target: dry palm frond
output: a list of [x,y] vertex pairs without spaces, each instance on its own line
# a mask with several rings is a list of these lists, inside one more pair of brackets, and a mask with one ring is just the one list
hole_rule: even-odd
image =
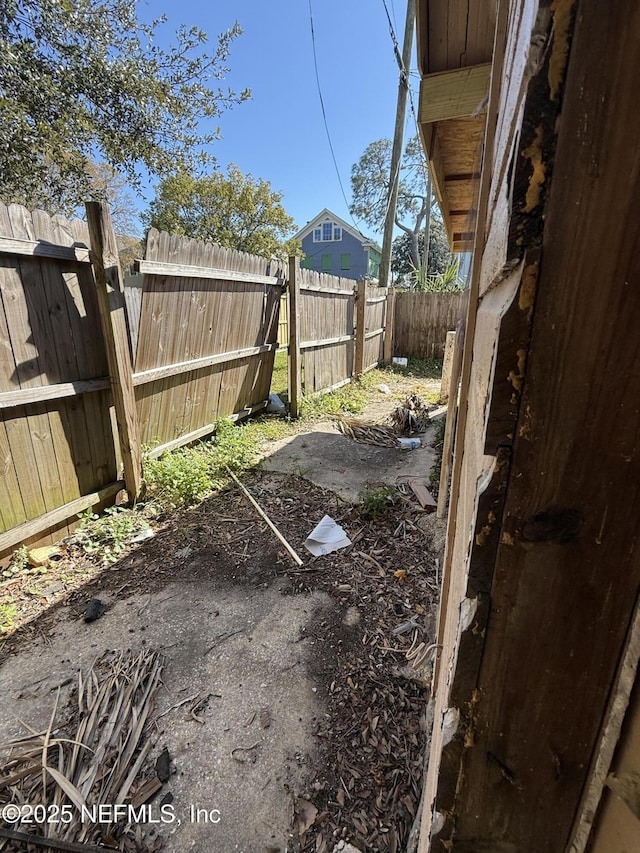
[[[48,729],[43,733],[28,729],[33,735],[0,746],[0,804],[11,802],[43,805],[48,809],[72,806],[73,819],[69,822],[39,825],[39,829],[48,837],[71,842],[94,843],[109,835],[113,839],[124,836],[124,824],[99,824],[81,819],[84,809],[91,810],[101,804],[126,803],[152,744],[144,738],[144,732],[161,679],[162,661],[156,652],[146,651],[136,655],[129,653],[106,653],[84,678],[79,673],[76,704],[71,712],[73,719],[64,723],[65,735],[56,719],[58,700],[57,696]],[[68,736],[74,725],[75,734]]]
[[379,446],[398,448],[398,441],[396,431],[394,427],[389,426],[369,424],[359,419],[341,416],[337,416],[335,420],[336,428],[341,432],[356,441]]
[[424,433],[428,427],[429,423],[429,413],[418,395],[412,394],[407,397],[402,405],[394,409],[390,417],[392,422],[397,428],[400,433],[411,435],[413,433]]

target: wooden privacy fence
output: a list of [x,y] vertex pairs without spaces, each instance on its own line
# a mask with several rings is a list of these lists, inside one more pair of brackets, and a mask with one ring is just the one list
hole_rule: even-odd
[[[11,205],[0,210],[0,556],[24,541],[46,544],[71,532],[80,511],[108,501],[125,486],[133,497],[140,493],[142,445],[154,445],[154,455],[212,432],[217,417],[238,417],[266,405],[277,341],[278,313],[285,273],[264,259],[150,231],[146,259],[139,264],[143,277],[140,299],[130,302],[131,316],[127,315],[114,235],[107,208],[93,203],[87,205],[89,226]],[[137,341],[128,332],[138,326]]]
[[350,381],[354,375],[359,375],[377,366],[384,357],[390,357],[391,345],[391,326],[385,339],[385,322],[394,293],[384,288],[371,288],[363,281],[355,284],[353,280],[336,277],[300,268],[298,258],[289,258],[289,398],[291,415],[297,417],[301,395],[333,390]]
[[215,418],[225,416],[242,417],[265,406],[268,398],[277,340],[280,298],[285,279],[284,270],[263,259],[208,243],[177,237],[151,230],[148,235],[146,259],[138,264],[143,277],[139,332],[133,379],[142,443],[157,445],[150,451],[154,455],[213,432]]
[[466,318],[468,299],[468,291],[445,292],[407,292],[397,291],[394,310],[393,356],[412,356],[420,358],[443,358],[447,332],[456,328],[458,321]]

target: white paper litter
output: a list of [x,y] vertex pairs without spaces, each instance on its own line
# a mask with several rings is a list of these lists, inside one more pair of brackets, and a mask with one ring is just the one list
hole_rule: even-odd
[[304,542],[304,546],[315,556],[325,555],[336,550],[346,547],[352,544],[342,527],[335,522],[331,517],[325,515]]

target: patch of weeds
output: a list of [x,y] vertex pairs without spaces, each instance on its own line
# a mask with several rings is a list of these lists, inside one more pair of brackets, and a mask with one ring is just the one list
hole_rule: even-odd
[[392,362],[389,362],[384,365],[384,371],[396,375],[412,378],[421,379],[440,380],[442,375],[443,359],[427,358],[423,359],[411,356],[409,355],[407,367],[403,367]]
[[222,419],[216,422],[215,439],[211,445],[212,463],[214,471],[218,475],[223,474],[227,468],[233,471],[239,471],[250,467],[255,463],[258,443],[256,434],[248,429],[246,424],[236,426],[232,421]]
[[257,430],[249,428],[248,424],[235,426],[230,420],[221,419],[216,422],[215,438],[194,446],[181,448],[163,454],[156,459],[146,458],[144,468],[150,499],[149,504],[162,512],[186,505],[191,505],[200,501],[217,488],[223,487],[227,480],[227,470],[240,471],[251,467],[256,461],[259,439]]
[[394,489],[386,484],[379,486],[371,486],[359,491],[358,495],[362,505],[361,512],[364,517],[371,518],[376,518],[383,514],[392,506],[397,502],[397,495]]
[[255,436],[256,442],[265,441],[275,441],[295,433],[295,427],[290,419],[272,415],[261,415],[247,421],[243,426],[249,436]]
[[204,498],[213,489],[213,482],[210,459],[210,452],[205,444],[192,447],[184,447],[165,453],[154,459],[147,458],[144,463],[144,474],[151,502],[163,510],[168,510],[185,504],[190,505]]
[[299,478],[304,478],[313,470],[312,467],[305,467],[301,465],[298,461],[295,461],[292,466],[291,471],[291,476]]
[[300,408],[302,417],[307,419],[314,420],[343,412],[354,414],[358,414],[363,411],[368,401],[368,397],[365,388],[358,382],[354,381],[331,392],[306,397],[302,399]]
[[26,545],[22,545],[14,551],[7,567],[2,572],[2,577],[10,579],[11,578],[40,574],[46,574],[48,570],[46,566],[33,567],[30,563],[28,557],[28,549]]
[[100,556],[105,564],[113,563],[118,559],[127,546],[131,538],[137,533],[148,527],[147,523],[142,515],[134,510],[129,510],[122,507],[113,506],[106,509],[103,516],[99,516],[90,509],[78,516],[81,522],[73,537],[74,542],[82,548],[84,552],[91,555],[95,554]]
[[14,627],[17,614],[17,607],[13,604],[0,604],[0,634],[9,633]]

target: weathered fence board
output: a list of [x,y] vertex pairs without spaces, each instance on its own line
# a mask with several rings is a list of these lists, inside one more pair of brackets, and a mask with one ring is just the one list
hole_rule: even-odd
[[63,508],[99,491],[116,480],[116,458],[110,420],[111,390],[105,379],[108,374],[91,268],[88,262],[88,235],[86,226],[36,211],[32,214],[17,205],[0,206],[0,284],[0,396],[0,462],[3,474],[0,478],[0,552],[17,543],[26,530],[39,541],[50,542],[49,531],[65,534],[75,522]]
[[147,445],[175,445],[180,436],[189,436],[222,417],[265,403],[268,397],[277,337],[281,286],[285,279],[283,270],[263,259],[185,238],[178,238],[151,230],[147,242],[147,256],[139,268],[144,273],[134,379],[142,440]]
[[300,284],[300,320],[299,337],[302,354],[302,389],[304,394],[311,394],[335,387],[343,382],[349,381],[354,371],[354,355],[355,297],[353,280],[340,278],[299,268],[298,273]]
[[466,317],[468,297],[468,291],[448,292],[407,292],[397,291],[395,297],[393,341],[393,356],[412,356],[420,358],[443,358],[447,332],[456,328],[457,322]]
[[365,292],[366,297],[365,310],[365,319],[363,357],[363,372],[373,369],[384,359],[384,340],[386,324],[387,304],[387,289],[367,286]]

